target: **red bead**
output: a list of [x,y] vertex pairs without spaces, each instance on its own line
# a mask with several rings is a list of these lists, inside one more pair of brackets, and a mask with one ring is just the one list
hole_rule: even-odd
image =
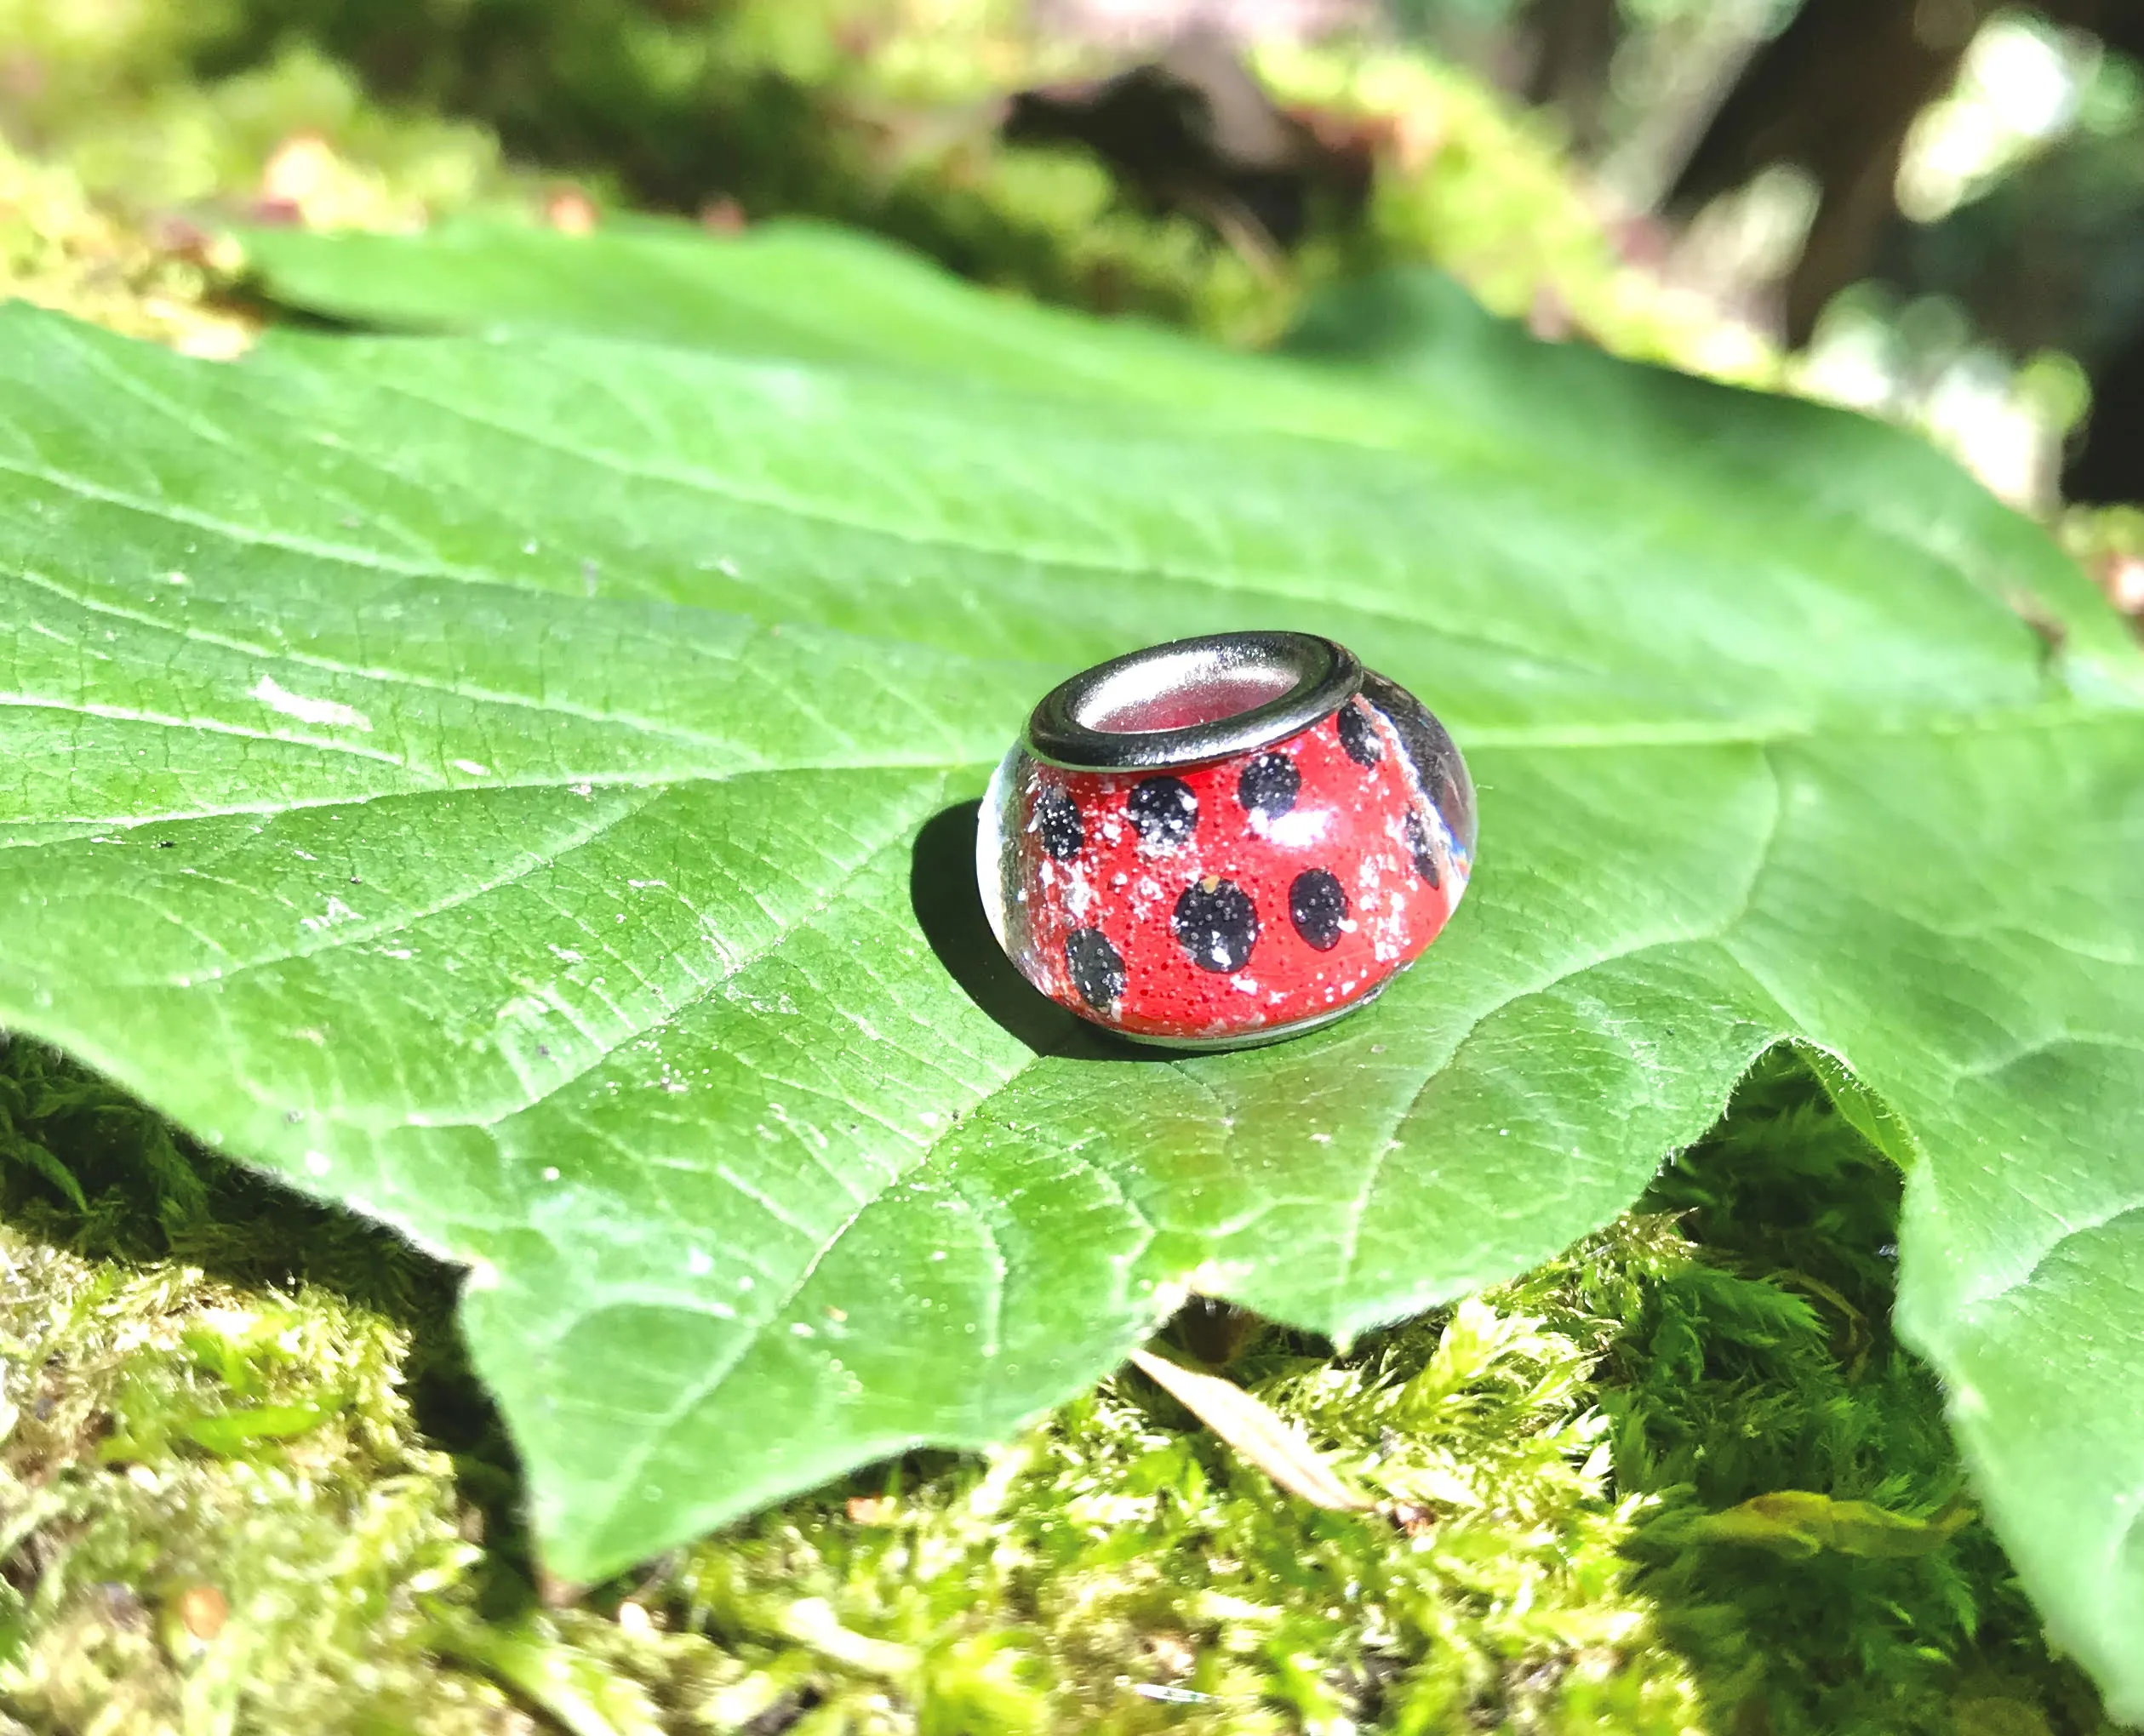
[[[985,899],[1008,952],[1038,990],[1084,1017],[1133,1037],[1206,1048],[1268,1041],[1320,1024],[1372,997],[1438,937],[1460,899],[1472,865],[1472,799],[1462,763],[1439,725],[1404,690],[1354,671],[1365,691],[1275,740],[1263,740],[1197,763],[1171,763],[1152,728],[1127,731],[1123,751],[1146,756],[1136,769],[1094,769],[1049,762],[1023,740],[1001,766],[986,808],[979,859]],[[1166,713],[1201,722],[1195,701]],[[1143,723],[1169,695],[1144,702]],[[1276,701],[1283,727],[1301,724]]]

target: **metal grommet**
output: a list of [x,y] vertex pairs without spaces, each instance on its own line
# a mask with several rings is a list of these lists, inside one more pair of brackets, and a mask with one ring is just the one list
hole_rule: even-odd
[[1069,769],[1106,771],[1179,769],[1255,751],[1289,738],[1334,712],[1360,690],[1364,671],[1353,654],[1328,638],[1293,631],[1249,631],[1187,638],[1142,649],[1096,665],[1061,684],[1038,704],[1028,720],[1026,743],[1036,758]]

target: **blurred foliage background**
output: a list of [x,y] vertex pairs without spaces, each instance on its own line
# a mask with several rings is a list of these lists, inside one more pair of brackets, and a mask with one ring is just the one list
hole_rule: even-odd
[[[2049,0],[2037,11],[1971,0],[0,0],[0,211],[14,210],[0,268],[33,296],[94,300],[99,264],[153,301],[159,267],[215,266],[203,241],[225,217],[397,226],[479,204],[572,226],[622,204],[688,214],[720,228],[790,214],[837,219],[897,237],[972,277],[1104,312],[1143,314],[1251,345],[1278,335],[1308,287],[1385,259],[1430,260],[1538,332],[1749,383],[1804,391],[1909,420],[1959,453],[1998,493],[2035,511],[2144,497],[2144,13],[2124,0]],[[2085,523],[2073,539],[2107,565],[2124,541],[2122,521]],[[54,255],[53,206],[83,203],[73,265]]]
[[[1385,1531],[1289,1505],[1135,1376],[1109,1384],[991,1463],[918,1454],[602,1588],[546,1585],[518,1533],[512,1456],[452,1339],[452,1277],[387,1236],[218,1166],[77,1071],[0,1036],[0,1733],[253,1731],[1269,1729],[2092,1732],[2103,1727],[2088,1687],[2046,1650],[1995,1544],[1964,1505],[1935,1385],[1888,1336],[1896,1179],[1789,1067],[1752,1079],[1724,1130],[1665,1173],[1640,1213],[1539,1275],[1337,1357],[1283,1333],[1253,1333],[1231,1372],[1401,1502]],[[718,235],[787,215],[865,226],[994,287],[1255,346],[1277,340],[1319,284],[1387,261],[1432,261],[1538,336],[1855,405],[1920,427],[2062,537],[2132,614],[2143,603],[2144,442],[2144,9],[2090,0],[0,0],[0,288],[208,357],[238,354],[260,328],[232,224],[408,228],[475,209],[580,232],[637,209],[678,214]]]

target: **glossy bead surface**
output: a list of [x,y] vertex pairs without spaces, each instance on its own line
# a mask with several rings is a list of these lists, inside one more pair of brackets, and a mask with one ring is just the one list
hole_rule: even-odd
[[[1087,673],[1087,705],[1058,704],[1058,733],[1046,727],[1055,693],[999,767],[985,803],[978,842],[978,876],[986,911],[1006,952],[1039,991],[1086,1018],[1135,1039],[1203,1049],[1270,1042],[1319,1025],[1373,997],[1438,936],[1460,901],[1472,871],[1475,836],[1473,793],[1461,756],[1437,720],[1407,692],[1360,667],[1341,648],[1301,635],[1236,635],[1158,648]],[[1066,764],[1070,750],[1116,764]],[[1133,703],[1109,694],[1144,677]]]

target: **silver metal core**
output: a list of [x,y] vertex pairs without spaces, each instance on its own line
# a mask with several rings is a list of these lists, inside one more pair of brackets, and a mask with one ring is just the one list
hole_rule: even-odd
[[1338,709],[1360,690],[1364,672],[1355,655],[1329,639],[1303,633],[1253,631],[1191,638],[1142,649],[1093,667],[1062,683],[1043,699],[1029,717],[1026,741],[1036,757],[1067,768],[1101,771],[1175,769],[1249,752],[1295,735]]

